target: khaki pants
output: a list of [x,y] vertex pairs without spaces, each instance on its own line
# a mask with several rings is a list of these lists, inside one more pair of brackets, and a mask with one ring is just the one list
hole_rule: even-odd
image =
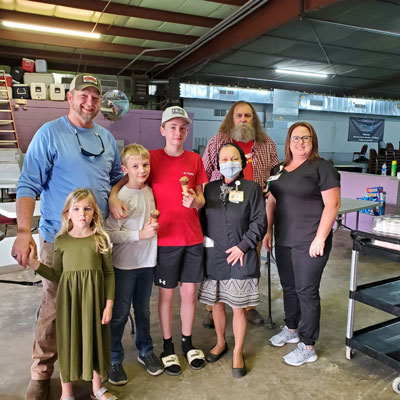
[[[259,261],[259,268],[261,268],[261,257],[262,241],[260,241],[257,245],[257,250]],[[206,310],[208,311],[212,311],[212,306],[208,305],[206,305]],[[257,308],[254,306],[248,306],[250,307],[246,307],[246,311]]]
[[[46,279],[42,278],[43,287],[42,294],[42,299],[37,324],[35,338],[33,345],[32,357],[34,361],[31,370],[31,378],[35,380],[41,380],[50,379],[54,369],[54,364],[57,358],[56,337],[56,303],[57,283],[49,281]],[[49,266],[52,266],[53,252],[54,243],[45,242],[40,235],[40,261]]]

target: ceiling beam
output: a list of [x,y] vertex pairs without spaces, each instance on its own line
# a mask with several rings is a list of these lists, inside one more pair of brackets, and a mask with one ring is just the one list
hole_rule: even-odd
[[220,22],[221,19],[174,12],[129,5],[113,2],[108,4],[104,1],[98,0],[51,0],[34,0],[36,2],[73,8],[101,12],[106,8],[105,13],[153,20],[196,26],[211,28]]
[[[171,33],[154,31],[142,29],[130,28],[113,25],[111,26],[107,24],[97,24],[94,32],[102,34],[125,37],[174,43],[189,44],[193,43],[199,37],[190,35],[183,35]],[[86,31],[90,32],[95,25],[95,23],[61,18],[15,11],[1,10],[1,20],[11,20],[17,22],[23,23],[55,26],[66,29]]]
[[[95,50],[103,52],[112,52],[128,54],[139,54],[148,48],[144,47],[118,44],[109,43],[100,41],[75,39],[58,36],[57,37],[40,34],[26,33],[0,29],[0,39],[17,41],[22,42],[48,45],[55,46],[59,46],[77,49]],[[171,58],[179,54],[179,52],[170,50],[164,50],[160,51],[148,52],[145,54],[157,57]]]
[[230,5],[237,6],[239,7],[245,4],[248,0],[207,0],[205,1],[213,2]]
[[[82,63],[90,63],[94,65],[105,66],[109,66],[121,69],[131,61],[131,59],[99,56],[66,52],[58,52],[20,47],[4,46],[0,46],[0,54],[2,55],[17,58],[20,64],[21,57],[25,57],[35,59],[45,59],[49,62],[64,63],[73,63],[78,65],[79,61]],[[155,63],[147,61],[138,61],[128,69],[130,70],[137,69],[145,70],[152,67]]]

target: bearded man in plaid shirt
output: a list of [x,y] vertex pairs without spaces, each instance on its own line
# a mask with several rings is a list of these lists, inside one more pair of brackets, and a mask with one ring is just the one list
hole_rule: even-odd
[[[262,126],[254,108],[251,104],[244,101],[239,101],[232,106],[226,115],[224,120],[221,125],[217,134],[211,138],[207,145],[203,155],[203,163],[209,180],[212,181],[223,178],[217,167],[217,154],[221,145],[227,143],[235,143],[244,151],[247,161],[247,165],[243,172],[246,179],[255,181],[264,189],[271,170],[279,163],[276,146],[272,139],[262,130]],[[249,307],[246,311],[247,320],[251,323],[259,326],[264,325],[264,319],[254,307]],[[207,313],[203,321],[203,326],[207,328],[214,328],[214,323],[212,315],[211,308],[207,306]],[[261,251],[261,244],[258,250]]]

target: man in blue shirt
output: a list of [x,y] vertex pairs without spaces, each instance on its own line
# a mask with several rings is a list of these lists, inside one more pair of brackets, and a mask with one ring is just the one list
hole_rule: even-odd
[[[48,265],[52,265],[52,258],[54,238],[61,226],[61,214],[67,194],[79,187],[85,187],[93,190],[104,218],[108,216],[108,198],[111,188],[122,176],[119,153],[115,140],[110,132],[93,121],[100,109],[101,95],[101,85],[96,77],[86,74],[78,74],[72,82],[67,97],[70,107],[68,115],[46,123],[36,132],[28,148],[17,189],[17,203],[18,233],[12,249],[12,255],[20,265],[26,267],[30,244],[37,248],[31,233],[31,225],[36,196],[41,195],[40,244],[40,259]],[[55,324],[57,284],[43,279],[43,292],[32,355],[34,362],[31,368],[31,380],[26,393],[26,400],[45,400],[48,395],[50,379],[54,369],[54,363],[57,357]]]

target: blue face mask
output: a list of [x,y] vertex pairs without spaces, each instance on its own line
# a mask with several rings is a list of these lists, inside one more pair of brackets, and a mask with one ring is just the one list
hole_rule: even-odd
[[220,174],[221,173],[225,178],[229,179],[233,179],[239,174],[242,169],[242,162],[238,161],[230,161],[219,165]]

